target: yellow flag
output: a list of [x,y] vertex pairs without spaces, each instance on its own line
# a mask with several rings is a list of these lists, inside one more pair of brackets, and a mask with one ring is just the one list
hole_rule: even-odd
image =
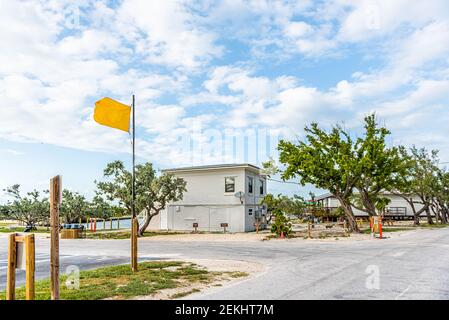
[[106,97],[100,100],[95,103],[94,120],[98,123],[110,127],[129,132],[130,120],[131,107]]

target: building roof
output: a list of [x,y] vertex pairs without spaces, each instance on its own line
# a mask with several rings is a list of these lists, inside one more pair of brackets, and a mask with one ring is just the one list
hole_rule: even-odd
[[325,199],[335,197],[330,193],[326,193],[318,196],[315,196],[314,200],[318,201],[319,200],[323,200]]
[[211,165],[195,166],[185,167],[166,169],[162,170],[162,172],[172,173],[173,172],[194,171],[218,170],[222,169],[247,168],[258,172],[259,174],[261,170],[262,169],[254,165],[247,163],[242,163],[240,164],[217,164]]
[[[330,193],[324,193],[326,194],[319,195],[315,197],[315,200],[323,200],[329,198],[336,198]],[[393,196],[396,194],[394,193],[385,191],[380,193],[380,194],[384,196]],[[354,194],[358,194],[360,192],[356,191],[355,190]]]

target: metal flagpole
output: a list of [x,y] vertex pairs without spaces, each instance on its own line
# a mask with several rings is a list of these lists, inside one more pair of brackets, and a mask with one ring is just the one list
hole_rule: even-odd
[[132,125],[133,129],[132,140],[132,195],[132,215],[131,238],[131,265],[133,272],[137,271],[137,232],[138,227],[135,209],[136,192],[135,187],[135,95],[133,95],[132,102]]
[[132,127],[133,125],[132,146],[133,150],[132,151],[132,214],[133,220],[136,216],[135,211],[135,97],[133,94],[132,111]]

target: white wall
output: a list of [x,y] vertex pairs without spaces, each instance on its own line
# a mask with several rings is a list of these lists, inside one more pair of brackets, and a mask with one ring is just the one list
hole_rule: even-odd
[[[267,193],[267,189],[265,177],[259,175],[252,170],[242,167],[236,168],[225,168],[205,170],[179,171],[172,172],[177,176],[183,178],[186,182],[186,190],[181,201],[170,203],[161,215],[159,219],[159,228],[171,230],[193,230],[193,223],[198,223],[200,231],[222,231],[221,223],[229,223],[228,231],[233,232],[238,232],[251,231],[255,230],[255,212],[262,197]],[[225,177],[235,177],[235,188],[234,192],[225,193]],[[253,177],[254,181],[252,195],[248,191],[248,177]],[[234,194],[240,191],[244,192],[243,204]],[[264,180],[264,195],[260,196],[260,179]],[[252,210],[252,215],[248,215],[250,207]]]
[[175,206],[168,206],[167,225],[169,230],[194,230],[193,223],[198,223],[198,231],[224,231],[220,223],[228,223],[227,231],[234,232],[241,232],[245,231],[244,211],[244,207],[240,205],[231,207],[203,206]]
[[[246,206],[245,213],[245,232],[254,231],[255,229],[255,225],[254,227],[255,221],[255,211],[257,208],[257,206]],[[252,215],[249,215],[249,210],[252,209]]]
[[[241,191],[245,192],[245,170],[242,168],[237,168],[233,169],[215,170],[183,172],[175,172],[175,175],[184,179],[187,184],[186,186],[187,192],[184,193],[183,199],[172,204],[187,205],[196,205],[205,204],[209,205],[240,204],[240,200],[234,196],[235,193]],[[225,193],[225,177],[235,177],[235,192]]]
[[[266,185],[266,180],[265,176],[262,176],[257,174],[252,171],[249,170],[245,170],[245,177],[246,183],[244,193],[245,191],[245,204],[252,205],[258,205],[263,197],[264,196],[266,195],[267,191]],[[250,194],[248,189],[249,181],[249,177],[253,178],[253,192],[254,193]],[[260,196],[260,180],[263,180],[264,188],[264,194]]]

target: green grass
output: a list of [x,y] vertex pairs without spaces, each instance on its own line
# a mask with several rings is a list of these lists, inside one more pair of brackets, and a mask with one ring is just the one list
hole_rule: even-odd
[[[63,274],[60,278],[60,298],[63,300],[96,300],[109,298],[120,299],[127,299],[138,296],[154,294],[164,289],[181,287],[187,284],[198,283],[209,283],[214,281],[219,275],[226,274],[236,277],[236,273],[228,273],[210,272],[200,268],[195,264],[176,261],[164,261],[162,262],[144,262],[139,264],[138,272],[134,273],[131,270],[129,265],[124,265],[105,267],[93,270],[85,271],[80,272],[80,289],[69,289],[65,284],[67,276]],[[48,279],[36,281],[36,300],[50,300],[50,282]],[[25,291],[23,287],[16,289],[16,295],[17,299],[24,299]],[[5,292],[0,292],[0,299],[5,300]]]
[[[0,225],[0,233],[6,233],[23,232],[25,228],[26,227],[16,227],[12,228],[2,227]],[[50,232],[46,230],[48,229],[44,227],[38,227],[37,230],[34,230],[30,233],[48,233]]]
[[436,229],[449,227],[449,224],[433,224],[431,225],[427,223],[423,223],[425,224],[420,224],[419,227],[423,228],[427,228]]
[[184,297],[193,293],[200,292],[200,290],[198,289],[192,289],[192,290],[184,292],[177,293],[171,296],[171,299],[176,299]]
[[231,278],[235,278],[246,277],[250,275],[246,272],[245,272],[235,271],[237,272],[232,272],[230,275]]
[[[449,227],[449,224],[436,224],[430,225],[426,223],[422,224],[421,224],[417,227],[413,226],[405,227],[385,227],[384,225],[383,230],[382,228],[383,233],[391,232],[408,231],[423,228],[432,229],[436,229],[445,228]],[[370,234],[371,232],[370,228],[368,228],[360,231],[365,234]]]
[[[393,232],[408,231],[415,229],[411,227],[391,227],[383,227],[382,230],[383,233]],[[370,234],[372,229],[368,228],[360,231],[364,234]]]
[[[89,239],[129,239],[131,235],[131,231],[127,230],[125,231],[107,231],[87,232],[86,234],[86,238]],[[142,237],[148,237],[166,235],[172,235],[181,234],[183,233],[175,232],[145,232]]]

